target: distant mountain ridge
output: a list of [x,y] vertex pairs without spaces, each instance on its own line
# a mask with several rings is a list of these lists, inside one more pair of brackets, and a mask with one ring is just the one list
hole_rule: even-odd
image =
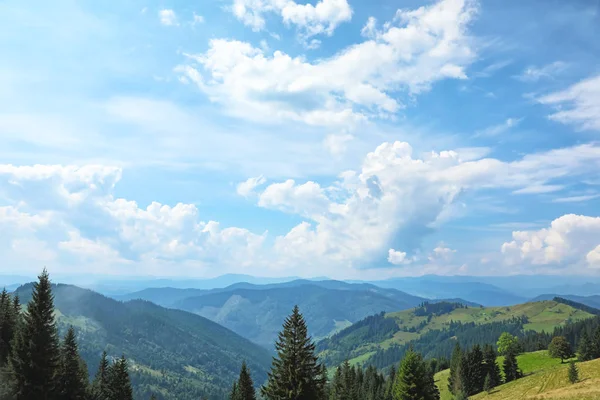
[[[241,361],[246,360],[257,382],[263,383],[272,358],[268,351],[222,326],[203,317],[179,310],[167,309],[147,301],[136,300],[123,303],[89,290],[70,285],[58,284],[53,286],[59,329],[64,332],[70,324],[76,328],[81,353],[91,370],[95,371],[102,351],[106,350],[111,357],[119,357],[122,353],[129,359],[137,398],[149,398],[151,391],[159,390],[163,398],[173,400],[184,398],[201,398],[210,393],[209,398],[226,398],[227,389],[239,371]],[[19,287],[16,292],[24,304],[31,298],[32,284]]]

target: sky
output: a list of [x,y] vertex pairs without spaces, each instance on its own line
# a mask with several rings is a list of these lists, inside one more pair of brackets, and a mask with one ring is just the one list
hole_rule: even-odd
[[528,0],[507,2],[466,0],[133,0],[128,2],[7,0],[0,3],[0,53],[0,269],[2,273],[36,273],[46,266],[51,273],[207,277],[230,273],[271,276],[329,277],[339,279],[380,279],[428,274],[453,275],[559,274],[600,276],[600,0]]

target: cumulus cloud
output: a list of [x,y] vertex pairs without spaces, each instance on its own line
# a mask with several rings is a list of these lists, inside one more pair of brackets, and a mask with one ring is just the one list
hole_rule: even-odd
[[346,48],[329,58],[311,62],[302,57],[293,57],[281,51],[270,53],[245,42],[222,39],[211,40],[208,50],[203,54],[188,55],[191,63],[175,68],[184,78],[195,83],[212,101],[223,105],[226,110],[239,117],[262,122],[297,121],[310,125],[352,127],[368,119],[391,116],[404,106],[395,98],[398,93],[418,94],[429,89],[433,83],[445,79],[466,79],[466,69],[475,58],[472,41],[468,33],[468,26],[478,11],[474,2],[469,0],[443,0],[432,5],[412,10],[398,10],[393,20],[383,26],[381,30],[373,32],[374,38]]
[[237,185],[237,193],[242,196],[247,197],[254,193],[254,189],[259,186],[264,184],[266,181],[266,177],[262,176],[254,177],[250,178],[243,182]]
[[501,249],[508,264],[517,264],[521,263],[535,265],[546,265],[561,268],[584,265],[590,267],[599,267],[600,243],[600,217],[593,217],[581,215],[567,214],[554,220],[549,227],[538,230],[516,231],[512,234],[513,240],[503,244]]
[[265,30],[265,14],[272,13],[278,14],[286,25],[295,25],[300,32],[302,37],[306,39],[319,34],[331,35],[341,23],[349,21],[352,16],[352,9],[346,0],[320,0],[314,5],[310,4],[299,4],[292,0],[234,0],[231,9],[236,18],[255,31]]
[[600,131],[600,75],[599,75],[579,82],[562,91],[555,92],[538,98],[538,103],[549,105],[554,107],[558,110],[548,117],[552,120],[566,124],[573,125],[581,130],[591,130]]
[[[181,274],[213,273],[216,266],[223,272],[242,272],[247,268],[260,268],[266,274],[288,274],[347,276],[389,260],[416,265],[416,257],[409,258],[401,253],[417,254],[423,237],[449,219],[456,217],[455,210],[465,192],[487,189],[519,190],[534,185],[551,185],[566,176],[584,178],[596,173],[600,167],[600,146],[585,145],[528,155],[520,160],[509,162],[488,158],[476,158],[470,153],[463,159],[460,152],[446,151],[415,155],[409,143],[384,143],[368,154],[357,169],[343,172],[334,183],[322,184],[313,181],[299,182],[290,179],[266,185],[263,177],[252,178],[241,185],[241,194],[255,194],[257,206],[289,213],[301,221],[284,233],[269,237],[267,232],[255,232],[236,226],[224,227],[219,222],[203,219],[196,205],[181,203],[171,205],[154,202],[145,205],[114,195],[122,173],[120,168],[99,165],[79,166],[42,165],[26,166],[0,165],[0,252],[9,266],[33,265],[25,254],[36,251],[52,266],[71,268],[82,265],[93,266],[103,272],[113,271],[134,273],[136,268]],[[590,264],[596,263],[598,243],[587,243],[598,233],[585,227],[597,225],[597,219],[592,223],[582,222],[561,230],[580,258],[587,257]],[[450,258],[455,252],[444,245],[440,245],[430,253],[426,271],[435,272],[436,268],[454,268]],[[524,242],[538,243],[533,232],[531,237],[517,236],[509,248],[537,248]],[[548,254],[571,254],[549,239],[544,239],[558,249]],[[571,237],[571,232],[583,232],[581,236]]]
[[406,252],[403,252],[392,249],[389,249],[388,254],[388,262],[395,265],[400,265],[404,263],[406,259]]
[[176,14],[173,9],[163,9],[158,12],[160,22],[161,24],[167,26],[173,26],[178,25],[178,22]]

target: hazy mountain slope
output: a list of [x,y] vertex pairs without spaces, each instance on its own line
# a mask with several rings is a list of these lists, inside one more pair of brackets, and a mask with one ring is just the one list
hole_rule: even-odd
[[[510,328],[550,332],[555,327],[573,321],[594,317],[593,315],[565,304],[552,301],[542,301],[502,307],[472,308],[456,308],[448,303],[439,304],[446,310],[437,310],[433,312],[424,312],[422,308],[417,308],[370,317],[356,323],[333,336],[318,343],[318,348],[324,358],[331,365],[347,358],[355,362],[364,362],[375,356],[378,351],[388,349],[392,346],[405,344],[417,340],[431,332],[446,330],[454,323],[471,324],[471,328],[461,330],[465,335],[469,335],[468,330],[474,330],[484,326],[484,330],[477,333],[478,336],[495,335],[492,331],[499,333]],[[526,317],[526,322],[516,322],[524,317]],[[501,326],[506,322],[515,326]],[[498,339],[490,337],[489,342]]]
[[177,288],[166,287],[162,288],[149,288],[139,291],[131,293],[125,295],[113,296],[116,300],[124,301],[137,300],[146,300],[165,307],[170,307],[177,302],[186,298],[202,295],[208,292],[207,290],[199,289],[183,289]]
[[[231,331],[203,317],[182,311],[163,308],[149,302],[137,300],[125,303],[110,299],[92,291],[69,285],[58,285],[54,286],[55,302],[59,324],[62,331],[69,325],[76,326],[81,352],[91,369],[95,369],[102,350],[106,350],[113,358],[125,354],[132,362],[133,379],[136,384],[136,393],[144,398],[149,398],[149,389],[158,390],[169,399],[185,399],[198,398],[207,393],[213,393],[212,398],[222,398],[238,371],[242,360],[246,359],[258,384],[264,380],[271,361],[269,352]],[[17,292],[24,303],[30,298],[31,284],[18,288]]]
[[380,281],[374,281],[369,283],[385,288],[392,288],[418,296],[432,299],[459,298],[486,306],[497,306],[518,304],[527,301],[526,297],[519,296],[488,283],[484,283],[476,281],[457,281],[451,277],[445,277],[427,276],[429,277],[409,278],[398,278]]
[[306,318],[311,334],[316,338],[324,337],[369,315],[378,312],[409,308],[421,303],[424,299],[394,290],[385,290],[376,287],[366,290],[332,289],[322,287],[316,284],[308,283],[297,285],[289,285],[259,290],[241,288],[223,291],[218,291],[182,300],[174,304],[175,307],[204,316],[227,327],[249,339],[266,347],[271,348],[284,319],[290,312],[294,305],[298,305]]

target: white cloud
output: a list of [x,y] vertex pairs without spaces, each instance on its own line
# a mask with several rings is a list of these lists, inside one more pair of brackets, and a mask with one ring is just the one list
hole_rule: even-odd
[[600,247],[600,217],[594,217],[571,214],[567,214],[552,221],[550,227],[538,230],[522,231],[513,231],[513,241],[504,243],[501,249],[509,264],[553,265],[557,268],[566,268],[575,265],[586,265],[590,267],[598,266],[598,251]]
[[[328,185],[290,180],[273,183],[263,188],[264,177],[251,178],[241,190],[242,195],[256,193],[257,206],[290,213],[302,221],[285,233],[271,237],[265,232],[257,233],[238,227],[222,227],[217,221],[203,220],[197,207],[192,204],[181,203],[170,205],[154,202],[143,206],[134,201],[115,196],[115,188],[121,178],[121,169],[99,165],[85,166],[22,166],[0,165],[0,253],[14,269],[23,266],[28,246],[43,243],[43,258],[49,260],[49,267],[76,268],[83,263],[105,272],[134,273],[139,270],[176,274],[213,274],[217,265],[220,272],[243,272],[248,268],[260,269],[264,274],[303,275],[360,276],[362,268],[373,266],[390,258],[390,251],[418,253],[421,239],[441,223],[456,216],[455,211],[463,193],[483,189],[521,189],[532,185],[547,184],[567,176],[580,178],[595,174],[600,166],[600,147],[588,145],[529,155],[520,160],[508,162],[487,158],[473,160],[473,153],[463,160],[459,152],[447,151],[416,156],[407,142],[383,143],[366,156],[359,169],[342,172],[337,181]],[[455,271],[462,263],[452,264],[450,257],[455,252],[444,245],[440,245],[431,252],[424,272]],[[404,256],[403,264],[417,265],[417,258]],[[591,244],[580,257],[593,250],[598,243]],[[391,253],[391,259],[398,261],[401,254]],[[592,252],[588,257],[595,261],[596,254]]]
[[394,20],[377,32],[375,38],[347,47],[330,58],[311,62],[301,57],[293,57],[280,51],[271,54],[246,42],[218,39],[210,41],[208,52],[188,56],[196,64],[182,65],[175,69],[199,87],[212,101],[220,104],[230,113],[239,117],[261,122],[298,121],[311,125],[351,127],[370,118],[388,117],[404,106],[393,97],[400,93],[416,94],[428,90],[433,83],[445,79],[466,79],[466,69],[476,56],[467,29],[477,10],[472,0],[443,0],[435,4],[415,10],[398,10]]
[[295,25],[305,39],[320,34],[332,35],[334,31],[341,23],[349,21],[352,16],[352,10],[346,0],[319,0],[315,5],[309,4],[299,4],[292,0],[234,0],[231,9],[235,16],[246,25],[257,31],[265,29],[265,14],[275,13],[281,16],[283,22],[288,25]]
[[568,67],[567,63],[561,61],[557,61],[550,64],[540,67],[530,66],[525,69],[522,74],[517,76],[516,78],[522,81],[527,82],[536,82],[544,78],[552,78],[558,74],[562,72]]
[[400,265],[404,263],[406,259],[406,252],[397,251],[393,249],[389,249],[388,254],[388,262],[395,265]]
[[600,75],[599,75],[579,82],[562,91],[552,93],[541,97],[536,100],[540,103],[555,107],[557,111],[549,116],[550,119],[566,124],[574,125],[581,130],[593,130],[600,131]]
[[376,25],[377,27],[377,22],[376,18],[372,17],[369,17],[366,23],[362,29],[361,31],[361,35],[368,38],[372,38],[376,37],[377,32]]
[[173,9],[163,9],[158,12],[160,22],[161,24],[167,26],[174,26],[178,25],[178,22],[176,14]]
[[475,133],[474,137],[494,137],[506,133],[520,124],[523,118],[508,118],[501,124],[491,126],[484,129]]
[[247,197],[254,193],[254,189],[259,186],[266,182],[266,177],[262,176],[254,177],[250,178],[243,182],[237,185],[237,193],[242,196]]
[[330,153],[335,156],[343,154],[346,151],[347,143],[353,140],[355,138],[350,134],[330,134],[325,138],[323,143]]
[[193,24],[201,24],[205,22],[205,20],[203,16],[201,15],[199,15],[194,12],[193,15]]
[[557,198],[552,200],[552,202],[557,203],[569,203],[584,202],[600,197],[600,194],[590,194],[586,195],[572,196]]

